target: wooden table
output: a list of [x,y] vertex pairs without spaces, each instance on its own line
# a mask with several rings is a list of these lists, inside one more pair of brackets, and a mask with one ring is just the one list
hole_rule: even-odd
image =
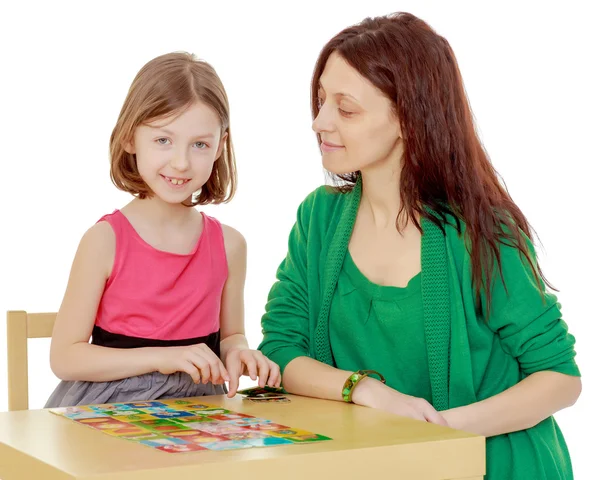
[[231,400],[223,396],[203,397],[198,401],[223,406],[231,410],[269,419],[275,422],[329,436],[334,440],[318,443],[225,451],[206,451],[172,454],[114,437],[43,410],[0,412],[0,479],[5,480],[197,480],[205,478],[270,479],[366,479],[389,475],[393,478],[416,480],[471,480],[482,479],[485,472],[485,438],[355,405],[293,396],[290,403],[259,404],[245,401],[239,395]]

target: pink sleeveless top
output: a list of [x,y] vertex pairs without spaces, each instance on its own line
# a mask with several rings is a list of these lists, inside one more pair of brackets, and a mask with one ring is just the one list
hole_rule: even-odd
[[116,236],[116,248],[113,268],[100,302],[92,335],[92,343],[117,348],[133,348],[145,346],[169,346],[205,343],[219,354],[220,307],[223,288],[228,276],[227,262],[221,224],[215,219],[202,213],[204,221],[204,228],[196,245],[190,254],[177,254],[157,250],[142,239],[125,216],[118,210],[98,220],[109,222]]

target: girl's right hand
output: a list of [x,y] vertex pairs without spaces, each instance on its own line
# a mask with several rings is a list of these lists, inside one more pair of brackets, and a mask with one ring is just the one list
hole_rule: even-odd
[[373,378],[365,378],[355,387],[352,398],[355,403],[373,408],[384,410],[399,415],[444,426],[448,426],[447,422],[441,414],[426,400],[401,393]]
[[200,383],[207,384],[209,381],[216,385],[222,384],[226,381],[229,381],[229,376],[223,363],[219,358],[205,343],[195,345],[178,347],[166,347],[160,348],[159,363],[157,370],[163,374],[171,374],[178,371],[188,373],[196,384]]

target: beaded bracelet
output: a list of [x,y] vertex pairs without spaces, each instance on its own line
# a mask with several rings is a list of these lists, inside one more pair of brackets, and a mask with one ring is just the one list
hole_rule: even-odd
[[353,391],[359,382],[366,377],[370,375],[377,375],[381,382],[385,384],[385,380],[383,376],[378,372],[373,370],[358,370],[350,375],[344,384],[342,391],[342,395],[343,401],[348,403],[352,403],[352,395]]

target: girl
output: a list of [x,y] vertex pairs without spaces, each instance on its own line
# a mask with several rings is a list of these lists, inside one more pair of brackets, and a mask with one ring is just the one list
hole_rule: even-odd
[[103,217],[83,236],[74,260],[66,292],[55,324],[51,346],[51,367],[62,381],[46,403],[47,407],[219,394],[225,393],[224,382],[229,382],[229,397],[234,396],[242,372],[259,381],[260,385],[278,386],[280,379],[278,366],[257,351],[249,349],[244,333],[243,299],[246,265],[246,245],[241,233],[190,207],[230,201],[236,190],[236,168],[229,122],[229,104],[223,85],[211,66],[186,53],[172,53],[155,58],[143,67],[133,81],[110,140],[111,178],[116,187],[137,197],[123,208]]
[[487,478],[491,480],[573,479],[567,446],[552,414],[575,403],[582,389],[571,336],[568,332],[555,296],[547,293],[531,241],[531,229],[525,217],[501,185],[476,133],[455,57],[447,41],[413,15],[402,13],[366,20],[337,34],[323,49],[316,64],[312,84],[313,127],[321,147],[323,166],[338,179],[338,188],[319,188],[301,204],[289,241],[288,254],[279,269],[262,322],[264,338],[259,348],[281,366],[284,388],[291,393],[355,403],[487,436]]

